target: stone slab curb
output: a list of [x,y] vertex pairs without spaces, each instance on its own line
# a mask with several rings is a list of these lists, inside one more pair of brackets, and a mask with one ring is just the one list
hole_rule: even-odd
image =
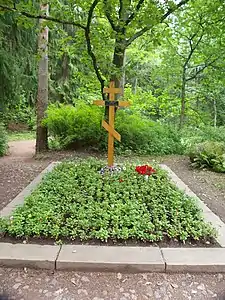
[[0,243],[0,266],[9,267],[24,267],[35,268],[55,270],[55,263],[59,253],[61,247],[59,246],[44,245],[28,244],[20,244]]
[[205,273],[225,273],[225,248],[166,248],[162,248],[162,254],[165,260],[166,268],[166,272],[192,272],[196,273],[200,272]]
[[145,247],[126,247],[73,245],[64,245],[62,246],[26,244],[18,244],[0,243],[0,266],[13,268],[24,267],[54,270],[86,271],[123,272],[127,273],[134,272],[162,272],[175,273],[179,272],[200,273],[225,273],[225,248],[171,248]]
[[0,211],[0,217],[6,217],[10,215],[11,215],[12,211],[19,205],[21,205],[24,203],[24,199],[31,194],[31,193],[37,186],[41,181],[44,176],[49,172],[53,170],[53,168],[60,162],[53,162],[45,168],[28,186],[24,189],[5,207]]
[[158,247],[127,247],[101,246],[63,245],[59,254],[58,258],[56,262],[56,270],[99,271],[124,272],[165,272],[165,263]]
[[225,225],[219,217],[211,211],[205,203],[193,192],[190,189],[170,168],[168,166],[161,164],[160,167],[166,171],[171,179],[179,189],[185,192],[185,194],[196,199],[196,202],[198,206],[202,211],[205,221],[212,224],[215,229],[217,230],[218,234],[216,240],[219,244],[221,247],[225,247]]

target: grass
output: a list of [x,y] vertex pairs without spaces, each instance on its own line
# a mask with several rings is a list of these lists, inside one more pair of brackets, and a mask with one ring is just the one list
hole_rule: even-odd
[[112,175],[106,172],[102,176],[99,171],[103,165],[101,161],[94,159],[89,159],[85,161],[75,162],[71,161],[62,163],[47,175],[35,191],[26,199],[23,206],[17,208],[9,219],[0,219],[0,230],[11,236],[22,237],[46,237],[58,240],[66,238],[72,240],[76,239],[83,240],[97,239],[103,241],[124,241],[128,240],[157,242],[166,239],[176,239],[184,242],[188,239],[205,240],[215,236],[215,231],[210,225],[205,223],[200,210],[196,207],[195,200],[186,196],[173,185],[164,171],[156,167],[158,173],[151,175],[147,181],[144,176],[137,173],[134,165],[127,164],[123,170]]
[[33,131],[25,131],[21,132],[8,132],[8,141],[13,141],[26,140],[30,140],[35,139],[35,134],[37,134]]

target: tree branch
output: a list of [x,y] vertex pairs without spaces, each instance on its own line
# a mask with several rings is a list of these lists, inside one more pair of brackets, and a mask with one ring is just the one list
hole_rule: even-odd
[[196,78],[198,74],[202,73],[206,68],[213,65],[219,58],[218,56],[217,58],[216,58],[210,62],[206,63],[202,68],[196,71],[194,75],[186,79],[186,83],[188,81],[190,81]]
[[85,30],[85,26],[77,22],[65,20],[63,20],[44,15],[37,15],[31,14],[25,11],[19,11],[15,6],[14,8],[3,5],[0,5],[0,9],[3,11],[9,11],[19,13],[19,14],[28,18],[37,19],[43,19],[45,20],[54,22],[62,24],[71,25],[78,27]]
[[71,25],[78,27],[84,30],[85,31],[85,35],[87,46],[87,51],[92,60],[93,66],[98,79],[101,85],[102,94],[104,95],[103,93],[104,83],[104,79],[103,79],[99,68],[97,64],[97,60],[92,48],[90,36],[90,27],[93,14],[95,8],[100,0],[95,0],[92,4],[91,6],[88,14],[87,25],[85,26],[79,23],[73,21],[63,20],[44,15],[36,15],[29,13],[25,11],[20,11],[15,7],[9,7],[4,5],[0,5],[0,9],[3,11],[9,11],[17,13],[28,18],[37,19],[42,19],[62,24]]
[[192,38],[194,38],[194,34],[189,40],[190,48],[190,52],[183,66],[183,67],[185,70],[194,52],[200,43],[203,37],[203,31],[202,33],[195,45],[193,46],[192,42],[191,44]]
[[134,34],[131,38],[126,41],[126,45],[128,46],[134,41],[141,36],[146,32],[150,30],[151,28],[151,26],[147,26],[145,27],[139,31]]
[[91,41],[90,36],[90,28],[91,22],[93,15],[94,10],[100,0],[94,0],[89,10],[87,22],[87,24],[85,28],[85,35],[87,46],[87,51],[92,60],[92,63],[97,77],[99,81],[101,86],[101,90],[103,98],[103,100],[105,96],[103,92],[104,86],[104,80],[102,77],[100,69],[97,63],[97,59],[92,49]]
[[[179,2],[175,7],[171,8],[163,15],[159,21],[159,23],[162,23],[167,17],[178,9],[182,6],[188,3],[191,0],[183,0]],[[131,38],[126,41],[126,45],[128,46],[135,40],[141,36],[146,32],[150,30],[152,26],[149,25],[143,28],[139,31],[134,34]]]
[[125,22],[125,26],[129,25],[130,23],[135,17],[139,11],[141,7],[145,0],[139,0],[136,6],[136,8],[134,12],[129,16]]
[[115,25],[113,20],[111,16],[108,8],[109,8],[107,4],[107,0],[104,0],[105,9],[105,13],[108,20],[111,26],[114,31],[118,32],[119,30],[118,26]]
[[119,17],[121,20],[123,9],[123,0],[119,0],[120,4],[119,13]]
[[168,10],[162,17],[160,22],[162,23],[166,18],[178,9],[189,2],[191,0],[182,0],[173,8],[168,9]]

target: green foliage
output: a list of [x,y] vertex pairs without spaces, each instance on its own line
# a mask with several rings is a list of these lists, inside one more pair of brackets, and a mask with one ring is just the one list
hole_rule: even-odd
[[[210,1],[204,0],[188,1],[187,5],[182,5],[170,16],[178,1],[120,1],[100,0],[94,8],[92,0],[85,1],[77,0],[74,10],[74,0],[63,1],[53,0],[49,2],[51,18],[58,18],[63,23],[47,22],[50,32],[50,37],[48,45],[49,69],[49,102],[58,102],[77,105],[77,99],[90,103],[101,96],[100,82],[106,86],[110,78],[116,78],[120,82],[124,71],[125,83],[128,87],[125,93],[130,99],[132,103],[131,110],[158,121],[177,126],[181,115],[181,98],[183,85],[184,123],[190,126],[213,125],[225,125],[225,80],[223,75],[225,56],[224,46],[225,34],[223,18],[224,12],[224,6],[221,0]],[[0,16],[0,87],[2,93],[0,101],[1,120],[28,123],[29,127],[33,128],[34,120],[28,107],[34,108],[37,90],[37,38],[38,19],[27,18],[22,14],[40,15],[40,3],[36,1],[16,1],[16,11],[13,11],[13,1],[7,1],[10,10],[3,10]],[[83,31],[90,16],[90,39],[88,45]],[[126,50],[125,66],[122,66],[124,46]],[[91,5],[94,10],[92,16],[90,12]]]
[[215,231],[210,225],[205,223],[200,209],[196,207],[194,199],[187,197],[172,184],[165,172],[157,168],[157,174],[150,176],[148,181],[141,175],[136,172],[134,165],[127,165],[124,170],[113,175],[106,173],[102,175],[98,172],[104,164],[100,161],[92,159],[81,162],[66,162],[59,165],[50,173],[46,176],[37,189],[26,199],[23,207],[17,208],[9,219],[0,219],[0,230],[16,237],[49,237],[57,240],[65,238],[73,240],[77,238],[81,240],[95,239],[103,241],[112,240],[123,240],[132,239],[146,241],[160,241],[165,237],[171,239],[177,239],[184,242],[189,238],[196,240],[209,238],[215,236]]
[[8,147],[7,144],[7,137],[5,129],[3,125],[3,124],[0,123],[0,156],[2,156],[6,154],[7,148]]
[[181,138],[179,132],[174,128],[167,125],[154,122],[144,117],[139,114],[133,114],[129,115],[126,111],[119,111],[116,117],[116,128],[121,135],[122,142],[117,144],[118,149],[123,151],[130,150],[135,152],[139,154],[154,154],[158,155],[177,154],[183,154],[183,148],[181,144]]
[[8,140],[11,141],[26,140],[30,140],[35,139],[35,132],[33,131],[24,131],[22,132],[8,132]]
[[96,146],[100,140],[101,134],[101,127],[102,111],[98,107],[81,104],[76,107],[69,105],[55,105],[51,104],[47,111],[47,116],[44,122],[44,124],[48,126],[49,133],[58,140],[62,147],[65,147],[73,145],[75,147],[92,146]]
[[[103,117],[103,111],[97,107],[86,105],[78,105],[77,107],[62,105],[52,105],[48,108],[47,117],[44,122],[48,127],[50,133],[59,143],[63,147],[71,146],[78,147],[87,147],[91,146],[99,150],[107,150],[107,134],[101,126],[101,121]],[[129,114],[130,111],[118,110],[116,116],[116,128],[121,135],[122,139],[122,143],[116,143],[117,152],[124,152],[128,150],[140,154],[180,154],[183,152],[183,148],[181,144],[179,132],[175,129],[166,125],[151,121],[137,113],[133,113]]]
[[209,168],[217,172],[225,172],[225,145],[224,143],[214,142],[206,142],[199,144],[195,145],[190,153],[190,157],[192,164],[194,167],[203,168]]
[[34,111],[34,109],[29,106],[26,107],[24,103],[22,106],[17,105],[12,109],[6,109],[2,118],[5,124],[23,124],[27,126],[27,129],[33,130],[36,126],[36,119]]
[[35,56],[36,52],[36,38],[37,40],[35,29],[36,21],[32,21],[33,25],[32,28],[25,28],[19,21],[14,14],[10,13],[0,14],[0,89],[1,91],[0,108],[3,112],[7,108],[14,109],[18,103],[21,103],[21,97],[23,98],[25,107],[33,104],[36,93],[36,60]]
[[225,143],[225,127],[223,126],[219,127],[205,126],[200,128],[194,127],[188,127],[182,130],[181,135],[182,133],[182,143],[187,150],[187,153],[194,145],[208,141],[221,142]]

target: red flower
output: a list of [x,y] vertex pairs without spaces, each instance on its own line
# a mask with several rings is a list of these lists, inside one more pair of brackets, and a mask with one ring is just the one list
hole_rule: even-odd
[[144,166],[137,166],[135,170],[140,174],[143,175],[147,175],[149,176],[157,172],[156,171],[153,167],[146,165],[142,165]]
[[124,182],[124,180],[120,178],[119,181],[120,182]]

